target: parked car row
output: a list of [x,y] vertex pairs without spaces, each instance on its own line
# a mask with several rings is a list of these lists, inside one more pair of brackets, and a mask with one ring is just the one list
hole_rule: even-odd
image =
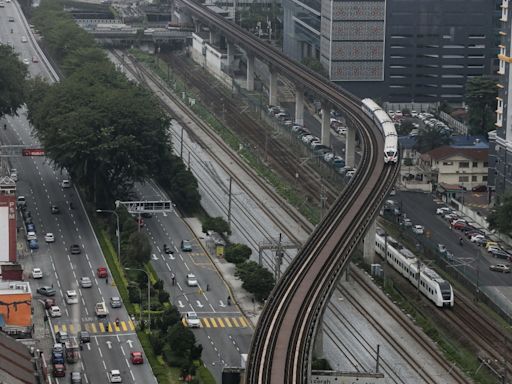
[[[356,169],[346,166],[344,158],[335,154],[332,148],[321,143],[321,139],[311,133],[309,129],[299,124],[294,123],[291,119],[287,111],[282,107],[269,105],[267,109],[268,113],[275,118],[286,127],[290,129],[291,133],[303,144],[311,150],[315,156],[319,158],[327,164],[331,166],[341,175],[348,179],[350,179],[355,173]],[[343,132],[346,133],[346,127],[343,127],[340,121],[333,117],[331,117],[330,123],[332,128],[334,129],[339,133]]]
[[[483,230],[477,227],[474,223],[470,223],[456,214],[451,208],[445,207],[440,207],[436,209],[436,214],[442,217],[450,223],[450,227],[455,230],[460,231],[464,236],[468,240],[472,243],[485,248],[489,254],[496,258],[512,261],[512,252],[504,248],[504,246],[499,242],[491,240]],[[510,271],[494,265],[489,268],[495,271],[510,272]],[[460,237],[461,246],[463,243],[463,237]]]

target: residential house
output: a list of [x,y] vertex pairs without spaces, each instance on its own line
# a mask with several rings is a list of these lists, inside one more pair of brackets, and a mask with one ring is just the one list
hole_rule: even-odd
[[479,185],[486,185],[488,176],[488,147],[481,148],[481,146],[471,147],[463,147],[444,146],[434,149],[421,155],[420,160],[420,166],[429,177],[434,185],[442,184],[456,186],[463,188],[470,189]]

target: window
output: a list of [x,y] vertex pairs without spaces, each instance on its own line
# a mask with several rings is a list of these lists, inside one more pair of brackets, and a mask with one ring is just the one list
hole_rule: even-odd
[[459,176],[459,182],[463,183],[464,182],[468,182],[469,180],[469,176]]
[[453,165],[453,162],[451,161],[445,161],[447,162],[443,162],[443,166],[449,166]]
[[487,180],[488,176],[482,176],[482,180],[483,182],[487,182]]
[[483,166],[484,167],[488,167],[488,161],[484,161]]
[[461,161],[460,163],[459,161],[459,168],[469,168],[469,162],[465,162]]
[[472,180],[470,181],[475,182],[477,181],[477,176],[472,176]]
[[473,162],[472,165],[473,169],[474,168],[478,167],[478,162]]

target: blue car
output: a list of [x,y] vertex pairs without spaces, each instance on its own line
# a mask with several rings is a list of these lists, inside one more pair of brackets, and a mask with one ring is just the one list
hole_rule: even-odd
[[55,364],[64,364],[64,357],[63,353],[55,352],[53,352],[52,355],[52,363]]
[[36,232],[35,228],[35,224],[31,223],[26,224],[27,232]]
[[29,248],[33,250],[37,249],[39,248],[38,241],[36,240],[30,240],[29,243]]

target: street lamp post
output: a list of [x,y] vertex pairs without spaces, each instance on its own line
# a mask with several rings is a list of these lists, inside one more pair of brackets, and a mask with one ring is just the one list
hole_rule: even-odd
[[130,282],[131,285],[133,283],[133,287],[134,286],[138,289],[139,293],[139,298],[141,305],[141,309],[139,313],[139,323],[141,323],[142,319],[142,291],[140,287],[135,282]]
[[116,217],[117,228],[116,232],[117,242],[117,253],[119,262],[121,263],[120,243],[120,229],[119,218],[118,213],[112,210],[107,210],[97,209],[96,212],[101,213],[111,213],[115,215]]
[[150,277],[148,273],[148,272],[143,269],[137,268],[132,268],[126,267],[123,269],[128,270],[134,270],[141,271],[146,274],[148,282],[148,305],[147,303],[148,311],[148,330],[151,331],[151,318],[150,311],[151,313],[150,306]]

